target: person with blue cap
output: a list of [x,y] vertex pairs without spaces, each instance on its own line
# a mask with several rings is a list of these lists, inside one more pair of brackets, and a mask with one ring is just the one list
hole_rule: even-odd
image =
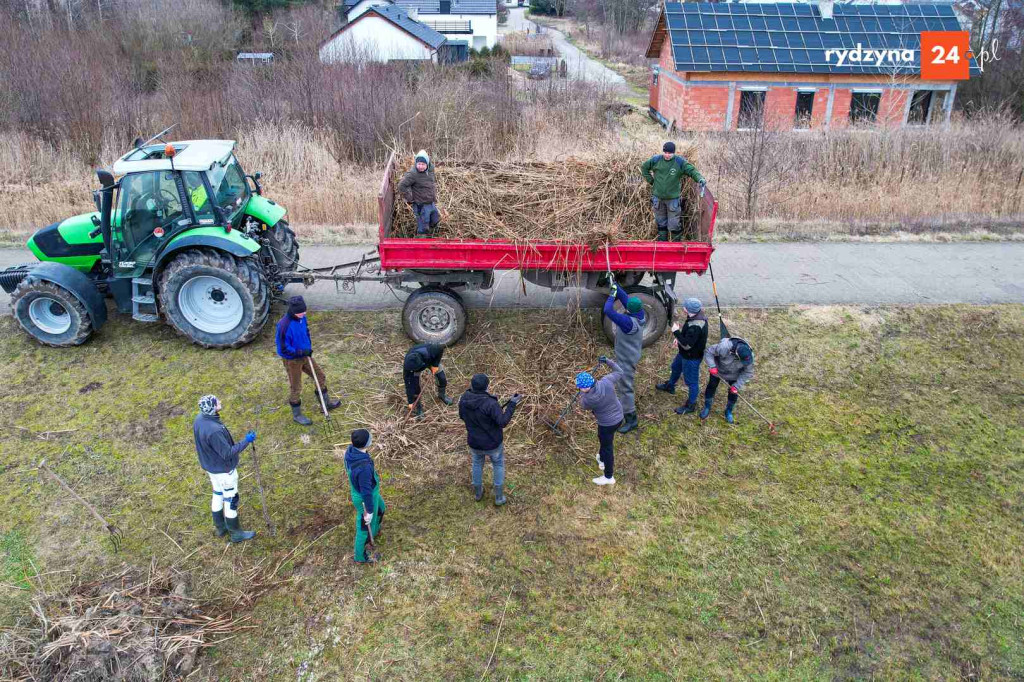
[[671,394],[675,394],[675,386],[682,375],[688,389],[687,403],[675,409],[676,414],[689,414],[695,412],[699,391],[699,369],[706,348],[708,333],[707,319],[702,309],[702,303],[698,298],[686,298],[683,306],[688,316],[682,326],[674,322],[672,328],[676,346],[678,351],[671,365],[671,372],[669,380],[657,385],[656,389]]
[[705,420],[710,413],[715,393],[721,380],[726,381],[730,386],[727,404],[724,416],[727,423],[734,423],[733,410],[739,396],[739,392],[754,376],[754,357],[749,343],[740,337],[728,337],[705,350],[704,360],[709,368],[710,376],[705,391],[705,405],[699,416]]
[[611,485],[615,484],[614,473],[614,436],[623,419],[623,409],[617,396],[615,388],[622,375],[622,369],[617,363],[602,355],[598,362],[608,366],[612,371],[597,381],[590,372],[582,372],[577,375],[575,380],[581,407],[592,412],[596,419],[598,428],[599,451],[596,457],[599,469],[604,473],[593,480],[596,485]]
[[372,436],[367,429],[357,429],[351,433],[351,442],[344,455],[344,465],[349,478],[351,499],[356,511],[356,525],[353,560],[358,563],[377,563],[380,559],[380,555],[374,551],[368,551],[367,544],[375,551],[375,542],[379,535],[381,522],[386,511],[386,507],[380,491],[380,479],[374,467],[374,462],[367,452],[372,443]]
[[213,491],[211,507],[217,537],[227,536],[230,542],[237,543],[252,539],[256,532],[241,529],[238,514],[240,499],[238,490],[239,480],[237,469],[241,452],[257,439],[255,431],[249,430],[242,441],[236,444],[220,417],[222,405],[216,395],[203,395],[199,400],[200,413],[195,418],[193,428],[195,445],[200,465],[208,475]]
[[[619,429],[619,433],[626,433],[638,427],[638,421],[635,402],[635,374],[642,350],[647,317],[641,300],[635,296],[628,296],[613,280],[610,293],[603,310],[605,316],[614,323],[614,351],[616,360],[622,368],[617,385],[617,390],[624,414],[624,423]],[[626,312],[621,314],[615,308],[616,300],[622,305]]]

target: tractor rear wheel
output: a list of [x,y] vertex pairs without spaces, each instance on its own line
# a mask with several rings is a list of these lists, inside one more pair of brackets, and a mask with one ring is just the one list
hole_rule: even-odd
[[299,262],[299,246],[294,232],[286,221],[281,220],[272,227],[268,228],[267,234],[275,263],[280,271],[293,271]]
[[447,347],[455,344],[464,333],[467,320],[467,312],[460,296],[452,290],[441,287],[427,286],[419,289],[409,296],[404,305],[402,316],[404,329],[408,336],[419,343],[436,343]]
[[212,249],[192,249],[176,255],[160,275],[159,297],[161,309],[170,325],[179,333],[197,344],[207,348],[237,348],[253,340],[266,324],[270,306],[269,285],[252,259],[240,258]]
[[[668,312],[664,304],[654,294],[650,288],[643,286],[624,287],[627,294],[638,297],[641,301],[647,318],[647,322],[644,328],[643,348],[647,348],[656,342],[664,333],[668,325]],[[602,312],[602,325],[606,336],[610,342],[614,344],[616,325]]]
[[86,307],[68,290],[56,284],[29,276],[20,283],[12,295],[11,304],[15,316],[22,328],[41,343],[54,347],[64,347],[81,345],[90,337],[94,330],[92,319]]

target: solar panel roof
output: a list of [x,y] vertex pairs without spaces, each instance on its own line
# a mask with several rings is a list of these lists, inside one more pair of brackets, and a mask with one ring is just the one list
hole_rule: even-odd
[[[925,31],[962,31],[951,4],[903,4],[899,5],[835,4],[831,19],[822,18],[819,7],[809,3],[668,2],[664,13],[677,70],[690,72],[739,71],[804,73],[918,75],[920,71],[920,32]],[[978,73],[976,62],[971,58],[971,73]]]

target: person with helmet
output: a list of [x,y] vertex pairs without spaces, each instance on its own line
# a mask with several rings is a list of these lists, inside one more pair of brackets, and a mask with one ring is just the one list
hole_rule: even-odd
[[372,436],[367,429],[357,429],[351,433],[351,441],[344,455],[344,465],[349,478],[351,499],[356,511],[356,525],[353,560],[358,563],[377,563],[380,559],[380,554],[366,549],[368,544],[375,551],[375,541],[379,536],[381,522],[386,511],[386,506],[380,491],[380,480],[368,451],[372,443]]
[[680,216],[684,213],[682,201],[682,185],[684,176],[688,176],[697,184],[702,197],[706,183],[705,180],[695,167],[684,158],[675,154],[676,146],[674,142],[668,141],[663,146],[663,153],[652,157],[641,165],[641,173],[646,181],[652,186],[652,205],[655,215],[658,233],[657,241],[668,241],[670,233],[672,241],[682,241],[682,230],[680,224]]
[[417,225],[416,238],[424,238],[433,236],[440,221],[441,217],[436,205],[437,198],[435,173],[428,154],[425,150],[420,150],[415,157],[414,166],[403,177],[398,186],[398,191],[408,203],[412,206]]
[[454,401],[446,395],[447,380],[444,371],[441,366],[441,361],[445,348],[439,344],[420,344],[411,348],[406,354],[403,364],[403,376],[409,409],[417,418],[421,418],[423,413],[421,394],[420,373],[428,368],[435,376],[437,384],[438,398],[446,405],[451,405]]
[[730,386],[728,399],[724,416],[727,423],[734,424],[733,411],[741,389],[754,377],[754,358],[750,345],[744,339],[737,337],[727,337],[716,344],[707,348],[704,355],[704,361],[708,365],[710,376],[705,391],[705,405],[699,416],[705,420],[710,413],[715,393],[721,380],[726,381]]
[[[638,420],[636,411],[634,386],[636,367],[639,362],[643,345],[644,329],[647,323],[647,318],[641,300],[637,297],[628,295],[613,281],[610,294],[604,305],[604,315],[614,323],[614,351],[616,360],[622,367],[617,385],[617,390],[624,414],[624,422],[618,433],[626,433],[638,427]],[[621,313],[616,311],[614,305],[617,299],[627,312]]]
[[696,298],[686,298],[683,308],[688,316],[683,324],[673,323],[672,330],[678,352],[671,365],[671,372],[669,380],[656,386],[657,390],[674,394],[677,381],[682,376],[688,388],[687,402],[674,411],[678,414],[689,414],[695,412],[699,391],[699,368],[705,352],[708,334],[707,318],[702,309],[701,301]]
[[622,369],[616,362],[602,355],[598,362],[608,366],[612,371],[597,381],[590,372],[582,372],[577,375],[575,380],[581,407],[592,412],[597,422],[598,429],[599,451],[596,457],[599,469],[604,473],[592,481],[598,485],[615,485],[614,470],[614,436],[623,419],[623,408],[616,394],[616,386],[623,374]]
[[195,418],[193,428],[195,445],[200,465],[208,475],[213,489],[211,509],[217,537],[228,536],[229,542],[238,543],[255,537],[255,532],[241,529],[238,514],[240,499],[238,489],[239,480],[237,470],[241,452],[257,439],[253,429],[247,432],[242,442],[236,444],[220,417],[222,405],[216,395],[204,395],[199,400],[200,413]]

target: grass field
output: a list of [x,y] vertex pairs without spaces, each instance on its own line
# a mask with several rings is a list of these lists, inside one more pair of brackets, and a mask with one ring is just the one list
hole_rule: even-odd
[[[596,439],[589,418],[573,417],[568,440],[555,439],[539,422],[562,406],[528,401],[507,431],[509,506],[472,502],[468,461],[455,407],[443,409],[427,390],[427,421],[400,423],[400,360],[409,342],[401,333],[397,313],[316,313],[312,320],[316,351],[344,405],[335,415],[343,431],[370,422],[389,508],[380,545],[386,561],[373,568],[351,562],[354,517],[341,461],[323,434],[290,423],[284,380],[269,328],[248,348],[230,352],[200,351],[161,326],[113,322],[84,347],[58,351],[33,344],[6,317],[0,324],[0,624],[29,626],[29,598],[121,565],[171,567],[189,575],[198,595],[215,611],[252,589],[250,629],[204,653],[190,680],[495,679],[1009,680],[1024,677],[1022,529],[1024,510],[1024,307],[871,309],[821,308],[735,312],[729,327],[753,343],[758,375],[746,394],[780,426],[774,437],[741,402],[735,427],[724,424],[719,403],[706,425],[671,413],[680,400],[653,391],[671,359],[667,342],[646,351],[637,380],[642,431],[618,439],[614,489],[594,488]],[[510,367],[527,368],[538,389],[564,382],[606,350],[589,313],[568,322],[564,311],[474,312],[466,340],[445,354],[449,377],[457,395],[476,371],[489,371],[499,393]],[[240,467],[243,523],[261,533],[255,541],[231,547],[211,535],[208,482],[196,462],[190,426],[200,394],[219,394],[225,421],[237,436],[259,421],[258,453],[278,536],[265,533],[248,450]],[[123,551],[115,556],[96,522],[33,469],[41,457],[128,533]]]

